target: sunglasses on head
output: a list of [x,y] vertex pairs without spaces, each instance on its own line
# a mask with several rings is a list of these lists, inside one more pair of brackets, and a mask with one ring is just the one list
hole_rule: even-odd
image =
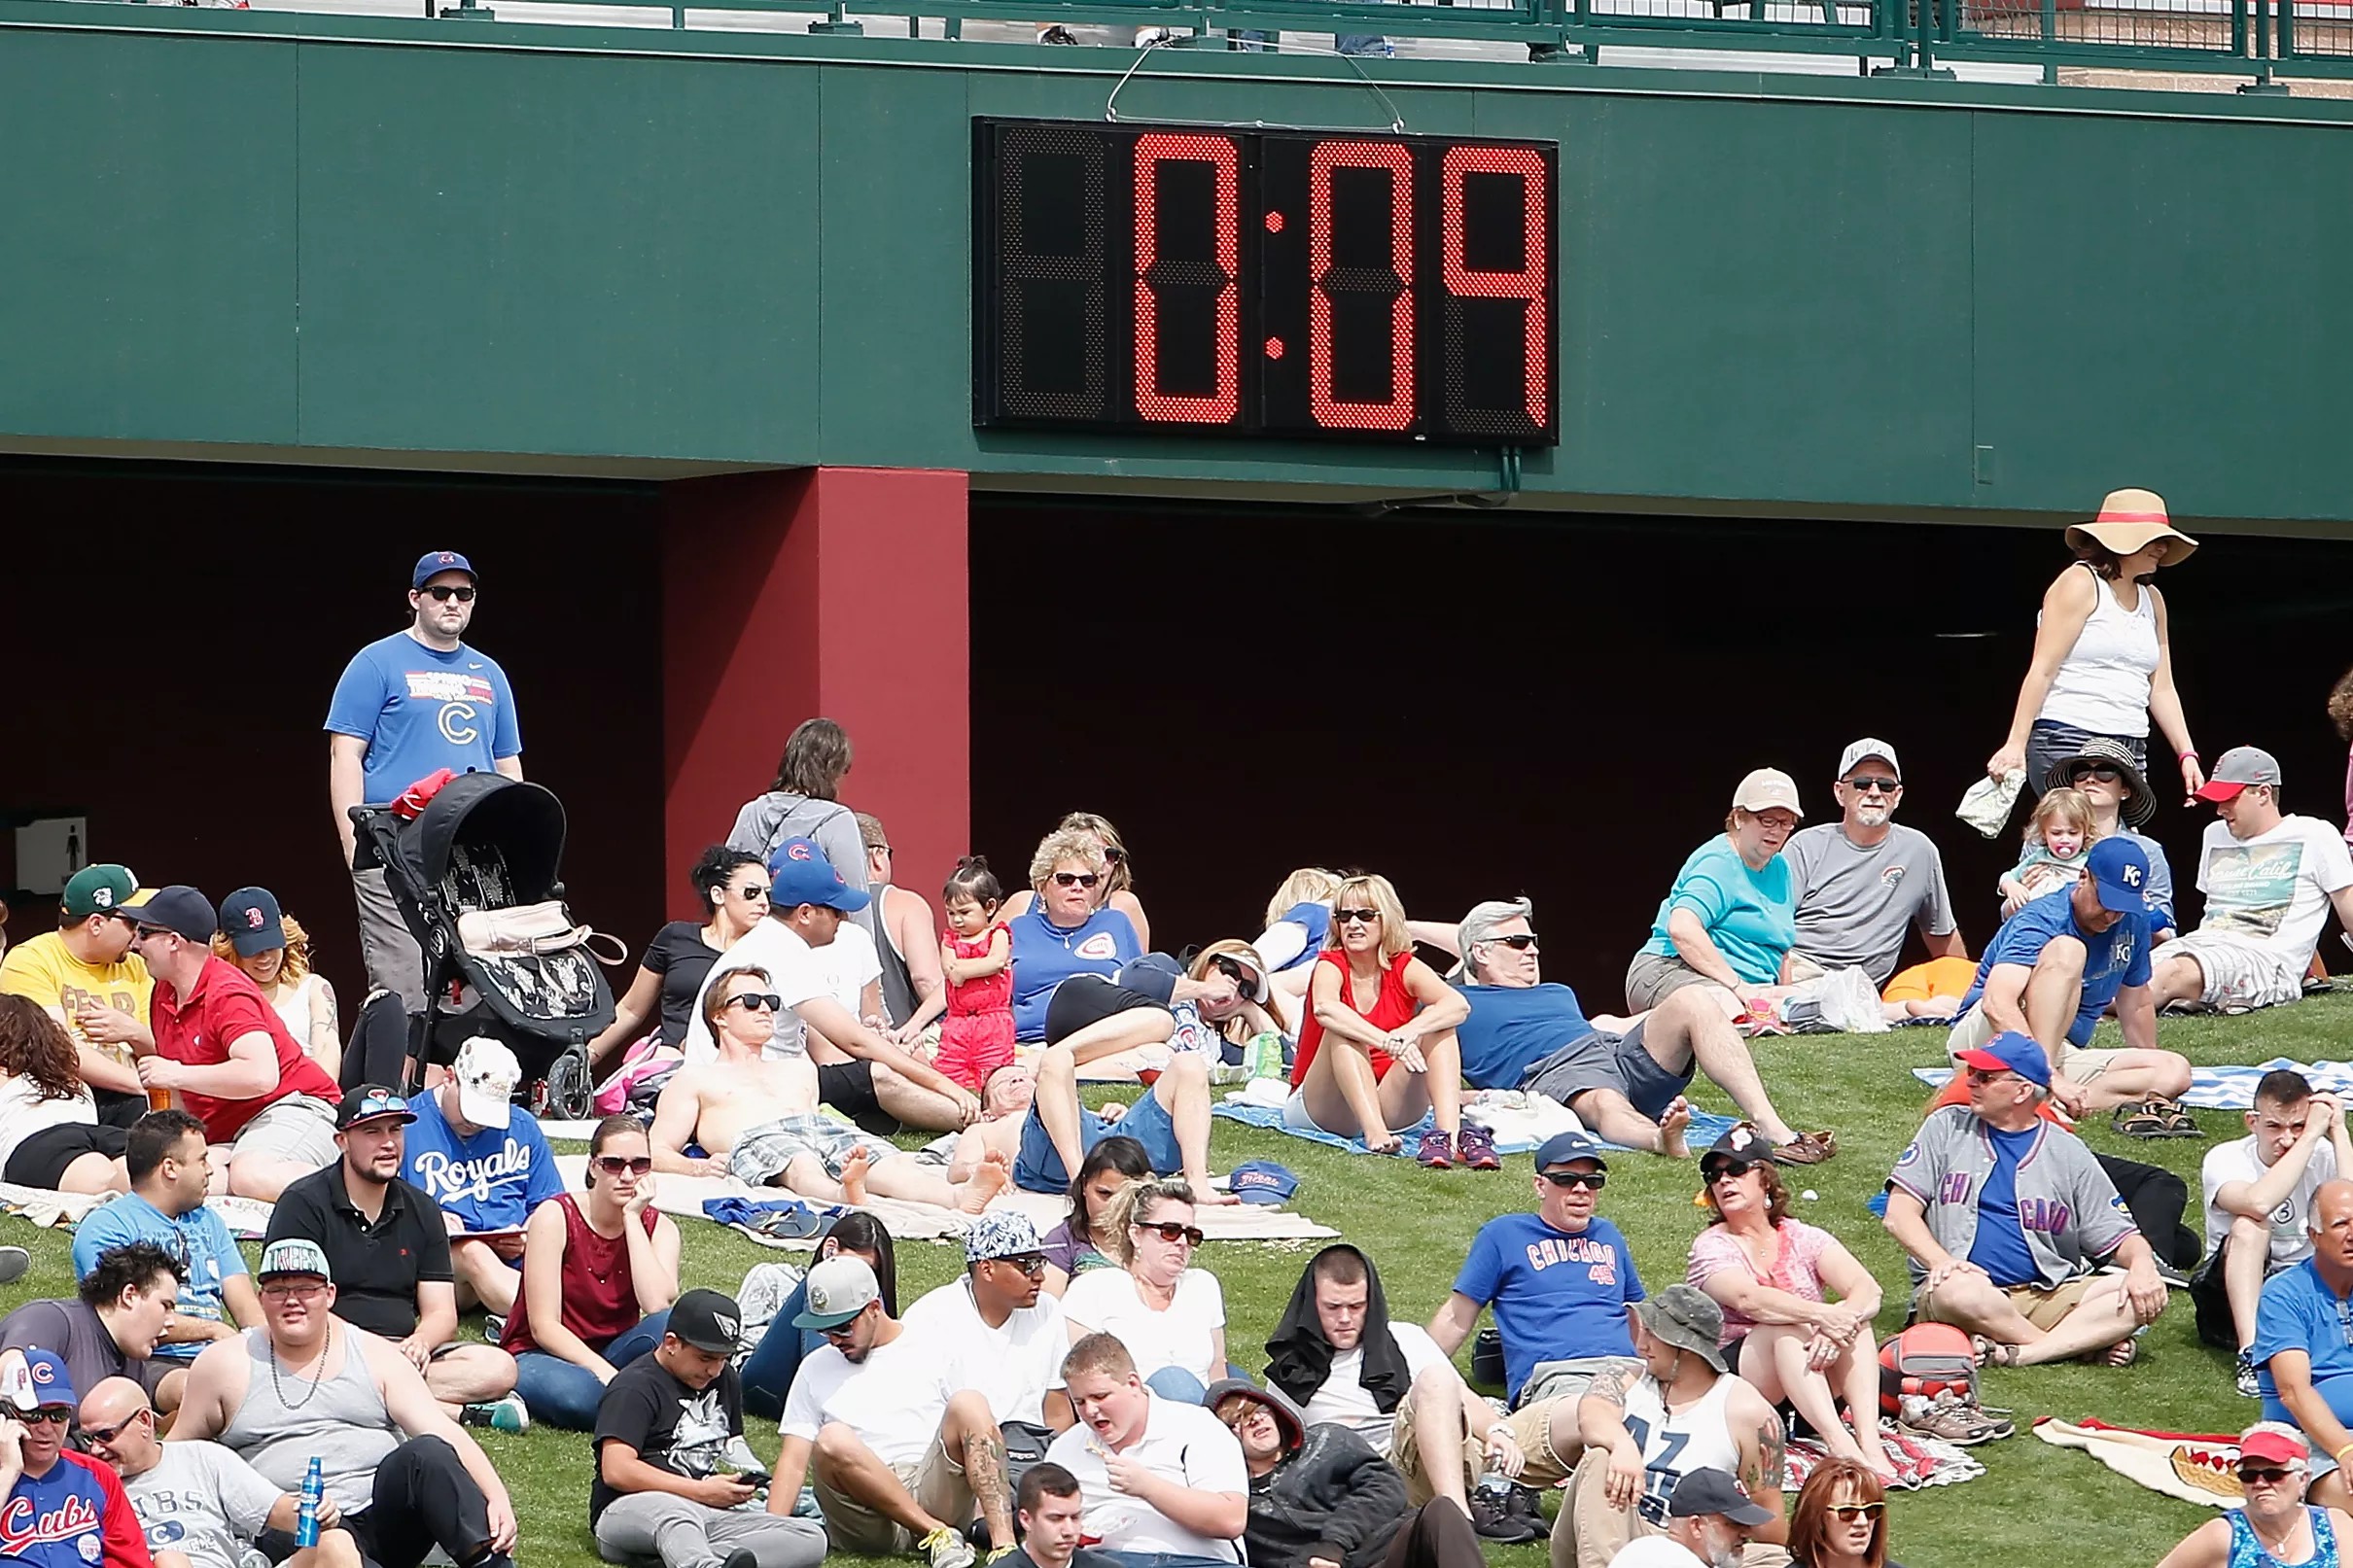
[[110,1427],[84,1427],[84,1436],[91,1441],[102,1444],[110,1443],[139,1420],[154,1415],[151,1409],[144,1408]]
[[1381,911],[1373,908],[1336,908],[1332,914],[1335,923],[1356,923],[1369,924],[1381,920]]
[[453,599],[462,604],[473,602],[476,596],[477,589],[472,585],[432,584],[420,591],[440,602],[446,602]]
[[731,1007],[739,1007],[747,1011],[777,1011],[782,1007],[781,996],[771,993],[749,993],[728,997],[724,1005]]
[[2242,1485],[2260,1482],[2272,1485],[2284,1484],[2292,1474],[2289,1470],[2277,1467],[2248,1467],[2239,1469],[2237,1473]]
[[1858,791],[1890,794],[1901,788],[1900,782],[1892,778],[1873,777],[1859,777],[1844,781],[1848,787]]
[[1073,887],[1091,889],[1097,886],[1102,880],[1100,874],[1091,872],[1075,873],[1056,871],[1053,875],[1053,881],[1059,886],[1066,888]]
[[1191,1246],[1198,1247],[1206,1240],[1204,1232],[1198,1227],[1171,1221],[1154,1222],[1137,1221],[1136,1226],[1140,1229],[1157,1234],[1164,1241],[1173,1244],[1180,1240]]
[[1515,933],[1515,934],[1493,936],[1482,940],[1486,942],[1508,946],[1517,951],[1525,951],[1536,948],[1538,944],[1538,937],[1532,933]]
[[1600,1191],[1606,1184],[1607,1172],[1598,1170],[1590,1172],[1564,1171],[1545,1171],[1541,1173],[1544,1180],[1559,1188],[1582,1187],[1592,1191]]
[[2069,775],[2071,784],[2078,784],[2089,779],[2104,783],[2120,783],[2123,778],[2122,770],[2112,766],[2100,765],[2074,768]]
[[1102,849],[1102,854],[1106,861],[1115,866],[1126,858],[1126,853],[1123,848],[1105,844]]
[[596,1156],[594,1162],[597,1167],[609,1175],[617,1176],[625,1172],[641,1176],[649,1174],[652,1168],[652,1162],[650,1156],[631,1157]]
[[1832,1506],[1826,1511],[1842,1522],[1849,1524],[1866,1520],[1876,1520],[1884,1513],[1885,1505],[1882,1501],[1856,1504]]

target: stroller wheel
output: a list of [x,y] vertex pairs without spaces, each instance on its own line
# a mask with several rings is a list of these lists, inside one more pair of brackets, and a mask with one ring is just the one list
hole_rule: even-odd
[[544,1088],[547,1110],[558,1121],[587,1121],[593,1108],[593,1086],[584,1052],[575,1046],[566,1050],[550,1063]]

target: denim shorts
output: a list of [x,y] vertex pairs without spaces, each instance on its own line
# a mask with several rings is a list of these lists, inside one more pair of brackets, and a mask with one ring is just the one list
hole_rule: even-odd
[[[1154,1093],[1147,1089],[1116,1122],[1107,1122],[1091,1110],[1080,1110],[1082,1151],[1090,1151],[1106,1137],[1115,1135],[1131,1137],[1142,1145],[1155,1172],[1168,1176],[1182,1173],[1183,1162],[1170,1114]],[[1025,1118],[1014,1169],[1014,1185],[1024,1191],[1057,1194],[1067,1191],[1071,1180],[1034,1104]]]

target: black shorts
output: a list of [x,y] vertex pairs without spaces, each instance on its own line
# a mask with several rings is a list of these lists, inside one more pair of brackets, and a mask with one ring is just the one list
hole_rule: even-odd
[[123,1156],[127,1139],[127,1130],[108,1125],[61,1124],[38,1131],[21,1139],[0,1169],[0,1179],[16,1185],[55,1190],[72,1163],[85,1154],[97,1153],[112,1159]]
[[1061,982],[1050,996],[1046,1010],[1044,1041],[1053,1046],[1081,1029],[1121,1013],[1140,1008],[1167,1009],[1167,1003],[1153,995],[1119,985],[1106,976],[1079,973]]
[[896,1118],[882,1108],[874,1087],[874,1067],[869,1062],[855,1059],[846,1063],[818,1064],[819,1100],[846,1116],[862,1131],[886,1137],[901,1130]]
[[[2234,1351],[2240,1348],[2235,1321],[2230,1310],[2224,1272],[2231,1239],[2227,1231],[2206,1265],[2192,1276],[2189,1292],[2195,1308],[2195,1323],[2199,1340],[2206,1344]],[[2270,1276],[2266,1258],[2266,1279]]]

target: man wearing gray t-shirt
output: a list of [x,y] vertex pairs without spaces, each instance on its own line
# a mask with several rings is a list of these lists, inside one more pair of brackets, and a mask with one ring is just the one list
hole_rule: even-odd
[[1795,833],[1784,849],[1798,900],[1796,951],[1827,968],[1861,967],[1882,988],[1898,967],[1908,927],[1916,923],[1930,958],[1966,958],[1937,848],[1923,833],[1891,822],[1903,788],[1893,747],[1884,741],[1868,738],[1851,743],[1843,754],[1834,790],[1844,818]]
[[[299,1499],[278,1489],[230,1449],[209,1441],[162,1443],[156,1430],[155,1413],[143,1389],[127,1377],[101,1380],[82,1401],[78,1419],[93,1455],[118,1471],[158,1568],[239,1568],[241,1553],[267,1530],[293,1537],[299,1521]],[[351,1534],[337,1527],[335,1504],[327,1499],[321,1504],[318,1546],[296,1550],[285,1561],[289,1568],[360,1568],[361,1557]]]

